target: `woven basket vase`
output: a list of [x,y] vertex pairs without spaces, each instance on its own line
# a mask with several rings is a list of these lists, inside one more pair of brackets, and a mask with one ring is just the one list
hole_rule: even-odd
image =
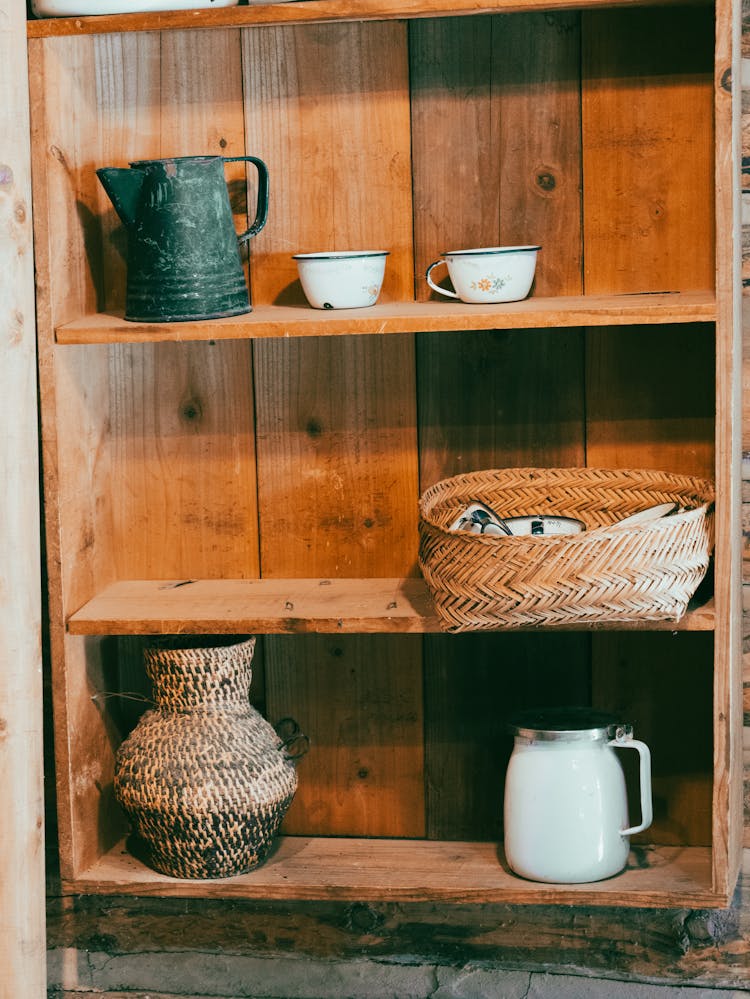
[[288,756],[276,731],[248,702],[255,639],[212,640],[212,645],[199,645],[194,638],[188,648],[185,642],[166,640],[144,651],[145,666],[153,685],[156,708],[145,713],[119,749],[115,763],[114,793],[131,822],[137,849],[147,864],[169,876],[191,879],[222,878],[244,873],[262,862],[297,788],[297,775],[293,759]]
[[[708,568],[713,544],[713,484],[703,479],[649,470],[576,468],[521,468],[473,472],[443,480],[424,492],[420,502],[420,565],[443,629],[452,632],[526,627],[594,625],[598,623],[679,620]],[[558,536],[485,536],[447,529],[471,502],[484,502],[502,517],[544,514],[576,518],[587,525],[584,533]],[[628,516],[664,502],[676,502],[687,511],[638,525],[617,528],[612,525]]]

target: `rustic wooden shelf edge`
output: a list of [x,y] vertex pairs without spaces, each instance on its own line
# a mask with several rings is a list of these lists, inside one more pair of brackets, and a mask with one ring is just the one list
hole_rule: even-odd
[[[126,635],[256,633],[273,634],[332,633],[436,633],[442,631],[425,582],[419,578],[396,579],[123,580],[109,585],[68,618],[68,633],[79,635]],[[714,605],[711,599],[690,607],[681,621],[646,621],[585,623],[568,625],[554,630],[712,631],[714,626]],[[551,630],[537,624],[532,630]]]
[[548,298],[536,298],[500,305],[473,305],[462,303],[419,302],[378,304],[366,309],[323,311],[303,306],[258,305],[249,314],[223,319],[175,323],[142,323],[126,321],[121,314],[102,313],[85,316],[56,328],[57,344],[212,340],[366,334],[412,333],[416,332],[597,326],[685,324],[716,321],[716,303],[713,291],[696,292]]
[[[607,0],[606,5],[596,0],[301,0],[303,2],[255,4],[216,9],[183,10],[164,12],[53,18],[28,21],[27,32],[29,38],[89,34],[195,28],[250,27],[256,25],[276,25],[338,21],[402,20],[415,18],[563,10],[592,9],[600,6],[615,7],[634,7],[649,6],[647,0]],[[685,0],[659,0],[659,6],[685,5]],[[687,0],[692,3],[701,4],[706,0]]]
[[191,881],[172,878],[153,871],[130,854],[122,841],[79,876],[62,880],[63,893],[106,894],[182,897],[258,898],[265,900],[337,900],[481,903],[607,905],[650,907],[725,907],[729,900],[712,889],[710,847],[645,846],[633,848],[628,867],[622,874],[600,882],[577,885],[553,885],[526,881],[510,873],[496,843],[326,837],[282,837],[278,839],[271,854],[260,867],[242,876],[212,881]]

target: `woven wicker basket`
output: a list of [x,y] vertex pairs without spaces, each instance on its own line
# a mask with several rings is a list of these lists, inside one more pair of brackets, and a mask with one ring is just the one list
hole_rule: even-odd
[[153,682],[156,709],[147,712],[120,747],[115,764],[115,795],[130,819],[135,837],[134,851],[156,870],[177,878],[218,878],[244,873],[263,861],[297,787],[295,757],[272,726],[248,702],[254,640],[214,639],[202,646],[194,636],[187,644],[179,639],[164,641],[144,651],[146,669]]
[[[713,484],[706,480],[650,470],[574,468],[518,468],[467,473],[443,480],[424,492],[420,502],[420,566],[444,629],[451,632],[525,627],[591,625],[598,623],[679,620],[707,570],[713,545]],[[484,502],[502,517],[544,514],[576,518],[586,523],[585,533],[556,536],[486,536],[447,529],[471,502]],[[612,527],[618,520],[663,502],[675,502],[688,510],[632,527]]]

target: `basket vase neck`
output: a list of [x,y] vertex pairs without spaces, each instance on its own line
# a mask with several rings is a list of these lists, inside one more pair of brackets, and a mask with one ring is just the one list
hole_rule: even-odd
[[144,652],[144,664],[153,686],[154,701],[160,710],[180,712],[208,708],[233,709],[247,706],[252,675],[252,660],[255,638],[237,644],[199,647],[172,647],[168,644],[147,648]]

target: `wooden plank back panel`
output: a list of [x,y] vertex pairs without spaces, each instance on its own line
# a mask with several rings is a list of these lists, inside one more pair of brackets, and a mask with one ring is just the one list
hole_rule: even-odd
[[[254,302],[303,301],[292,253],[332,249],[389,249],[382,299],[410,299],[412,275],[410,150],[406,27],[401,23],[251,30],[243,34],[247,146],[268,164],[272,184],[269,223],[252,246],[251,277]],[[412,337],[345,337],[255,343],[257,439],[262,576],[286,577],[402,576],[415,573],[417,545],[417,475],[414,355]],[[421,709],[420,645],[404,656],[382,639],[360,639],[341,644],[346,651],[346,684],[340,688],[341,664],[324,651],[325,643],[268,640],[267,645],[267,708],[271,718],[292,712],[312,725],[315,748],[300,770],[301,784],[287,826],[297,832],[418,835],[423,828]],[[335,785],[337,775],[357,791],[342,802]],[[377,815],[373,796],[377,790],[392,803]],[[395,757],[385,748],[394,737],[400,748]],[[377,682],[378,713],[372,710],[373,682]],[[373,765],[357,763],[375,751],[378,759]],[[404,720],[399,706],[405,700],[412,706]]]
[[713,478],[715,453],[714,437],[715,421],[714,328],[707,323],[687,326],[636,327],[588,329],[586,339],[587,406],[586,411],[587,465],[594,467],[643,467]]
[[413,341],[408,335],[379,340],[354,337],[316,338],[304,342],[279,340],[255,345],[257,429],[262,576],[270,577],[382,577],[412,575],[416,571],[417,539],[417,481]]
[[[663,10],[583,14],[583,91],[585,288],[588,293],[650,291],[712,287],[714,282],[714,226],[710,192],[713,188],[712,17],[710,9],[686,9],[665,24]],[[688,328],[589,330],[587,334],[587,464],[592,466],[649,467],[714,477],[715,356],[713,328],[697,326]],[[663,703],[670,717],[692,717],[696,683],[670,684],[668,704],[661,697],[664,667],[655,651],[661,647],[647,635],[628,660],[618,639],[597,636],[593,646],[592,683],[599,704],[616,704],[626,690],[638,715],[653,703]],[[689,762],[670,770],[662,756],[660,733],[647,730],[642,737],[656,739],[656,791],[661,814],[649,838],[687,835],[688,841],[705,842],[710,834],[710,790],[705,771]],[[712,713],[706,710],[692,721],[690,743],[704,747],[711,744]],[[710,678],[712,649],[694,643],[693,671]],[[627,681],[622,676],[623,660],[633,665]]]
[[425,734],[426,750],[425,781],[427,801],[428,836],[437,839],[499,840],[502,835],[504,780],[513,740],[505,728],[506,719],[514,710],[559,705],[588,705],[590,697],[589,635],[576,633],[548,634],[533,636],[522,634],[441,636],[425,638],[425,685],[427,693]]
[[[415,22],[410,25],[417,297],[428,298],[422,278],[425,267],[445,248],[542,243],[535,291],[539,294],[576,294],[581,290],[579,37],[577,14],[551,14]],[[426,334],[418,336],[418,380],[421,489],[448,475],[486,467],[584,464],[583,336],[581,330],[542,331]],[[486,639],[460,647],[483,650],[467,656],[452,642],[431,638],[425,645],[425,756],[429,835],[435,838],[493,838],[499,835],[505,755],[496,753],[498,704],[514,704],[519,677],[508,664],[498,664],[493,641]],[[585,636],[546,637],[513,635],[513,656],[529,670],[530,682],[544,702],[552,695],[544,670],[549,660],[573,658],[577,676],[588,672],[588,645]],[[577,650],[567,656],[550,651],[558,646]],[[464,706],[473,708],[475,724],[465,718]]]
[[[270,576],[374,576],[407,575],[415,571],[417,538],[417,480],[412,337],[396,337],[373,341],[356,337],[322,338],[305,342],[273,341],[256,350],[259,488],[262,575]],[[293,712],[312,721],[317,747],[305,764],[289,828],[301,833],[323,832],[365,835],[377,828],[385,835],[417,834],[424,822],[421,794],[414,797],[414,773],[422,773],[421,711],[400,722],[399,754],[356,778],[357,793],[342,804],[330,782],[340,772],[359,774],[357,762],[367,750],[358,740],[366,737],[384,748],[394,733],[391,716],[399,716],[398,701],[405,699],[421,704],[420,645],[407,655],[378,639],[362,639],[347,647],[347,702],[338,693],[340,669],[326,670],[331,660],[312,644],[312,662],[290,642],[267,637],[267,703],[270,718]],[[382,824],[375,820],[371,787],[391,795],[392,807],[382,810]],[[379,678],[378,713],[372,712],[372,673]],[[409,750],[414,758],[408,767],[401,757]]]
[[542,244],[534,292],[541,295],[575,294],[581,291],[579,30],[577,14],[556,13],[416,21],[410,25],[414,179],[414,230],[417,298],[439,297],[424,282],[425,267],[445,250],[480,246]]
[[[111,348],[114,522],[118,532],[118,576],[122,578],[255,577],[259,574],[251,344],[247,342],[125,345]],[[160,68],[153,90],[135,103],[130,115],[135,122],[149,122],[151,137],[146,146],[142,133],[135,138],[139,151],[123,150],[123,164],[136,158],[194,155],[241,155],[245,152],[239,31],[218,31],[202,36],[192,32],[165,33],[159,40]],[[127,700],[128,692],[149,692],[143,673],[142,642],[119,641],[115,658],[119,688],[126,695],[120,704],[110,703],[124,733],[137,719],[140,702]],[[245,165],[228,164],[225,170],[238,230],[247,228]],[[131,57],[123,72],[126,80],[137,75],[138,65]],[[125,234],[115,221],[111,241],[114,246]],[[211,70],[195,74],[194,66],[203,61]],[[135,535],[141,542],[135,546],[130,540]],[[254,673],[263,672],[256,661]]]
[[417,337],[420,444],[420,473],[422,490],[447,476],[480,469],[531,466],[575,466],[585,464],[584,435],[584,359],[582,330],[572,329],[551,333],[546,330],[424,334]]
[[[152,34],[65,40],[74,73],[59,68],[57,51],[44,58],[42,107],[46,116],[42,148],[50,209],[48,262],[52,301],[45,337],[45,393],[55,393],[57,425],[77,431],[47,438],[48,480],[66,516],[60,535],[60,578],[51,582],[62,589],[59,621],[117,575],[258,575],[250,353],[248,344],[157,349],[122,346],[53,350],[52,325],[83,309],[121,306],[124,300],[126,235],[95,175],[95,167],[162,155],[162,137],[169,154],[201,152],[221,117],[202,103],[224,92],[225,124],[237,151],[244,147],[238,33],[221,33],[208,46],[220,67],[235,63],[233,98],[226,96],[227,78],[219,75],[213,93],[199,75],[197,95],[176,72],[183,64],[180,45],[193,60],[187,32],[165,41],[166,60],[160,69],[160,38]],[[60,784],[73,788],[61,822],[64,869],[82,870],[123,833],[111,795],[113,754],[122,733],[110,698],[91,697],[98,690],[117,690],[114,649],[97,642],[64,639],[67,669],[57,703],[67,716],[68,741],[59,754]]]
[[[249,344],[241,343],[162,345],[158,348],[125,345],[112,349],[111,370],[112,381],[113,489],[119,577],[258,576],[251,352]],[[167,33],[153,41],[161,51],[160,73],[152,75],[153,87],[109,99],[116,109],[125,103],[134,126],[148,121],[150,127],[122,140],[114,166],[147,156],[240,155],[245,151],[239,31],[216,31],[201,37],[192,32]],[[139,75],[144,53],[132,45],[105,59],[111,73],[117,67],[126,83]],[[226,177],[244,192],[244,165],[229,164]],[[197,61],[211,68],[205,73],[192,72]],[[120,115],[106,119],[115,134]],[[123,235],[121,225],[114,230],[112,242]]]
[[117,577],[122,578],[250,578],[258,576],[258,557],[251,365],[247,343],[123,346],[112,353],[112,465],[110,483],[113,496]]
[[[643,467],[708,477],[714,477],[714,327],[700,324],[692,327],[587,330],[587,464],[600,467]],[[641,837],[641,841],[704,844],[710,842],[711,792],[710,750],[712,739],[711,685],[713,646],[711,642],[664,642],[664,636],[623,636],[596,636],[592,648],[592,681],[597,706],[630,710],[640,732],[642,718],[648,721],[639,737],[653,741],[657,819],[652,830]],[[681,756],[672,743],[690,743]],[[673,718],[686,719],[685,725],[673,726]],[[663,713],[662,722],[654,713],[656,704]]]
[[[584,255],[587,293],[653,291],[714,287],[712,51],[713,26],[710,9],[685,8],[678,16],[658,10],[604,12],[583,15]],[[713,327],[673,328],[587,331],[587,465],[647,467],[714,477],[715,356]],[[663,703],[671,718],[692,717],[697,681],[670,685],[669,705],[663,700],[663,671],[658,636],[644,636],[627,681],[622,677],[623,644],[597,636],[593,649],[593,688],[602,704],[612,703],[626,689],[639,716],[650,704]],[[664,764],[659,733],[647,730],[642,737],[657,739],[656,790],[661,817],[648,838],[686,836],[691,842],[706,842],[710,835],[711,772],[696,766],[688,752]],[[712,714],[708,709],[693,720],[690,744],[711,746]],[[705,679],[711,675],[712,649],[695,643],[693,669]]]
[[659,9],[588,12],[582,15],[583,115],[583,177],[585,288],[587,294],[714,288],[713,160],[713,8],[695,5],[676,12]]
[[271,198],[268,224],[251,245],[251,277],[253,302],[304,303],[293,254],[297,252],[372,249],[390,250],[380,301],[411,299],[412,264],[411,185],[406,24],[375,23],[266,28],[243,31],[243,41],[248,151],[261,157],[269,168]]
[[292,715],[310,739],[310,752],[298,765],[299,787],[282,829],[287,833],[300,834],[422,837],[424,833],[423,743],[421,671],[421,638],[417,636],[309,636],[267,639],[267,701],[272,722]]
[[[597,708],[612,711],[634,726],[634,737],[647,743],[651,749],[654,822],[650,829],[634,838],[635,842],[664,844],[711,845],[713,764],[712,717],[713,709],[713,634],[681,635],[677,634],[599,633],[592,636],[594,663],[606,665],[606,669],[594,669],[592,694]],[[627,775],[632,820],[640,814],[636,753],[618,753]]]

